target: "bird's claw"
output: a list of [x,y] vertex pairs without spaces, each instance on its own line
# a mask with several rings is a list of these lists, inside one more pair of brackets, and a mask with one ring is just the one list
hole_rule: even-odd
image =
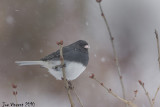
[[66,89],[69,90],[73,90],[74,88],[74,87],[71,82],[72,81],[67,81],[68,83],[68,87],[65,86]]
[[64,65],[57,65],[51,68],[57,70],[58,72],[59,68],[67,67],[66,66],[66,64],[62,64]]

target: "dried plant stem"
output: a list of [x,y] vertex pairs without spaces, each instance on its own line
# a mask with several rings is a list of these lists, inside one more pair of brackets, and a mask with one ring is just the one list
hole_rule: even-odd
[[60,56],[62,68],[63,76],[64,82],[67,92],[68,96],[71,106],[72,107],[74,107],[74,105],[71,95],[68,83],[66,79],[65,69],[64,64],[63,51],[62,52],[63,48],[63,45],[62,44],[58,44],[60,45]]
[[118,72],[118,74],[119,76],[122,89],[123,97],[125,100],[125,91],[124,84],[122,78],[121,70],[120,69],[119,62],[116,51],[114,43],[114,39],[111,32],[108,22],[106,18],[102,9],[101,2],[99,2],[100,12],[101,10],[101,15],[103,18],[105,22],[107,29],[109,33],[110,38],[112,46],[114,57],[115,59]]
[[158,55],[159,68],[159,72],[160,70],[160,52],[159,43],[159,39],[157,30],[155,30],[155,32],[157,43]]
[[84,107],[80,99],[80,98],[76,92],[74,88],[73,91],[77,98],[81,106],[82,107]]
[[110,93],[112,95],[126,104],[131,106],[132,107],[138,107],[131,101],[125,100],[125,99],[120,97],[114,93],[111,89],[108,88],[102,83],[94,77],[91,79],[93,79],[97,82],[104,88],[109,92],[107,93]]
[[157,90],[153,99],[152,100],[153,106],[155,104],[155,100],[157,95],[160,88],[160,85],[157,89]]

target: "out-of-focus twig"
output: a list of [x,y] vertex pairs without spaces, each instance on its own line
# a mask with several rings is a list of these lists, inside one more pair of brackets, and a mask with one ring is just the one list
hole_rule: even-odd
[[145,89],[144,84],[141,80],[138,81],[139,83],[142,87],[148,99],[151,106],[152,107],[153,107],[153,104],[151,99],[147,90]]
[[157,30],[155,30],[155,32],[157,43],[158,55],[159,68],[159,72],[160,70],[160,50],[159,43],[159,39]]
[[96,79],[94,74],[93,74],[89,77],[94,80],[98,83],[104,88],[108,91],[107,92],[115,97],[126,104],[131,106],[132,107],[137,107],[133,102],[120,97],[116,94],[109,88],[106,87],[103,83]]
[[155,100],[160,88],[160,85],[157,89],[157,90],[153,99],[152,100],[153,106],[155,104]]
[[61,42],[57,42],[57,45],[61,46],[60,47],[60,57],[62,69],[63,74],[63,78],[66,90],[67,90],[68,97],[71,105],[71,107],[74,107],[74,104],[72,99],[70,90],[67,79],[66,80],[65,68],[64,64],[63,51],[63,41],[59,41]]
[[134,92],[134,96],[132,100],[130,101],[134,102],[137,96],[138,90],[135,90]]
[[112,46],[114,56],[117,68],[118,74],[119,76],[122,89],[123,97],[125,100],[125,90],[122,76],[119,64],[119,62],[115,47],[114,43],[114,39],[111,32],[108,22],[105,16],[102,8],[101,3],[102,0],[96,0],[98,3],[100,8],[101,14],[101,15],[103,18],[105,22],[107,29],[109,33],[110,38]]
[[81,106],[82,107],[84,107],[80,99],[80,98],[76,92],[74,88],[73,91],[77,98]]
[[13,92],[14,97],[15,95],[16,104],[18,104],[17,96],[18,92],[16,91],[17,87],[17,85],[13,83],[12,84],[12,88],[14,89]]
[[[159,68],[159,72],[160,70],[160,52],[159,39],[157,30],[155,28],[155,32],[157,43],[158,56]],[[154,107],[156,97],[160,88],[160,85],[157,89],[157,90],[153,99],[152,100],[153,105]]]

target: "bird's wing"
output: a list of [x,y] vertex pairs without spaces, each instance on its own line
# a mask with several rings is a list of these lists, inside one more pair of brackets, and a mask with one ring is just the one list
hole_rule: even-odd
[[43,58],[42,58],[39,60],[46,61],[57,59],[60,57],[60,51],[58,49],[57,51],[52,53],[48,55]]
[[[56,50],[58,51],[52,53],[47,56],[46,56],[43,58],[40,59],[43,61],[48,61],[55,60],[59,60],[60,58],[60,50]],[[67,46],[65,47],[63,47],[63,56],[65,56],[65,54],[66,54],[71,51],[72,51],[72,48]]]

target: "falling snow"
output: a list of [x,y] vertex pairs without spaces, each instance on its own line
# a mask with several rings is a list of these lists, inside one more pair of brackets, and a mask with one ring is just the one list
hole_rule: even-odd
[[25,48],[21,48],[22,52],[24,49]]
[[14,18],[11,16],[7,16],[6,21],[8,24],[13,24],[14,22]]
[[43,53],[43,49],[40,49],[40,53]]
[[101,60],[101,62],[106,62],[106,58],[104,57],[102,57]]
[[16,9],[15,11],[17,12],[21,10]]
[[88,22],[84,23],[87,25],[85,26],[88,26]]
[[26,43],[22,44],[24,45],[24,49],[29,50],[30,48],[30,44]]

